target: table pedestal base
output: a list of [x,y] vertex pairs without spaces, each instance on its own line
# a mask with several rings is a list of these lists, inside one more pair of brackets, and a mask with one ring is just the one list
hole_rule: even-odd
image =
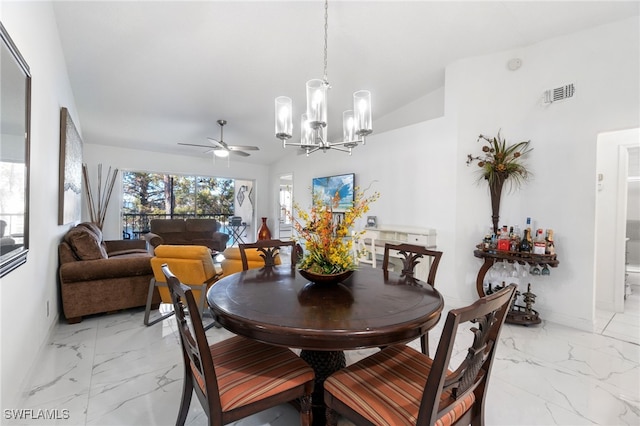
[[315,373],[315,378],[314,391],[312,397],[313,425],[325,425],[326,421],[325,416],[326,412],[326,408],[323,397],[324,393],[323,383],[330,375],[346,366],[346,359],[343,351],[324,351],[302,350],[300,356],[304,360],[312,367]]

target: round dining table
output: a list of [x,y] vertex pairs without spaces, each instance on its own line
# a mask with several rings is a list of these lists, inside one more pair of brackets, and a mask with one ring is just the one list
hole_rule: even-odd
[[316,374],[316,379],[313,399],[315,424],[322,424],[318,416],[324,417],[323,382],[329,375],[346,366],[344,350],[385,346],[409,342],[421,336],[437,324],[444,306],[443,298],[435,288],[423,282],[403,277],[397,273],[367,267],[357,270],[343,282],[330,284],[312,283],[289,266],[282,265],[239,272],[222,278],[208,290],[207,300],[217,322],[226,329],[238,335],[279,346],[301,349],[301,357],[311,365]]

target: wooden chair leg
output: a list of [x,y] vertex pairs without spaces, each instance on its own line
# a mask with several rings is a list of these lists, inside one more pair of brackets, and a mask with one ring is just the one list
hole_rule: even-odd
[[422,335],[420,339],[422,353],[428,356],[429,356],[429,350],[428,333],[426,333]]
[[328,407],[327,406],[325,415],[326,417],[326,426],[336,426],[338,421],[338,413],[334,410]]
[[176,426],[183,426],[185,423],[189,409],[191,400],[193,393],[193,379],[190,372],[186,372],[184,381],[183,382],[183,387],[180,406],[178,416],[176,422]]
[[300,398],[300,421],[302,426],[311,426],[313,421],[312,412],[312,400],[311,395],[307,395]]

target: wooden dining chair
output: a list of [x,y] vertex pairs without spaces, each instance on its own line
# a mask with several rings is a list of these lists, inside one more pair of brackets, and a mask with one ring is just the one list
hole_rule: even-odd
[[[336,426],[338,413],[357,425],[484,425],[485,396],[501,329],[515,293],[515,283],[498,292],[484,297],[467,307],[451,310],[448,314],[434,359],[406,345],[390,346],[331,375],[324,383],[324,400],[327,406],[327,425]],[[452,371],[447,368],[450,364],[455,341],[468,325],[472,335],[468,334],[470,343],[465,359],[460,361]]]
[[[435,278],[440,260],[442,256],[443,252],[440,251],[430,250],[423,246],[408,244],[398,244],[386,243],[385,246],[383,261],[383,271],[387,274],[389,267],[390,259],[390,251],[395,249],[402,258],[403,266],[400,272],[401,277],[409,281],[416,281],[415,274],[416,266],[424,261],[428,269],[427,283],[435,288]],[[429,356],[429,346],[428,333],[424,333],[420,339],[422,353]]]
[[[209,346],[196,300],[190,287],[181,283],[165,263],[162,267],[174,305],[180,337],[185,372],[180,407],[176,425],[184,425],[194,391],[208,418],[208,425],[222,425],[278,405],[299,400],[301,425],[309,426],[312,420],[311,407],[311,396],[314,384],[314,371],[309,365],[289,349],[270,345],[238,336],[233,337]],[[190,314],[185,316],[185,303]]]
[[271,239],[267,240],[260,240],[254,243],[239,244],[239,246],[242,262],[243,270],[248,270],[249,266],[247,252],[249,250],[254,250],[259,252],[259,256],[263,258],[266,267],[276,266],[276,259],[279,255],[280,251],[283,247],[290,247],[291,259],[291,268],[294,269],[297,263],[298,250],[294,241],[284,241],[277,239]]

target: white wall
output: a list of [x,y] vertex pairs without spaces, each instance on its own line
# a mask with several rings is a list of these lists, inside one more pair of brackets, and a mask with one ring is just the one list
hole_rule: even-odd
[[[62,53],[51,3],[45,2],[0,2],[0,19],[30,67],[32,78],[30,198],[30,247],[26,263],[1,279],[0,290],[1,369],[0,374],[1,389],[0,404],[4,409],[14,407],[30,367],[34,365],[42,345],[46,343],[50,330],[57,320],[59,308],[56,277],[58,263],[57,248],[59,240],[69,226],[58,226],[58,187],[59,121],[60,109],[63,105],[69,109],[75,123],[79,123]],[[49,302],[49,316],[45,310]]]
[[[270,169],[272,194],[276,194],[277,176],[291,171],[294,176],[294,196],[303,206],[310,203],[309,186],[313,177],[355,171],[357,183],[364,186],[377,179],[374,187],[383,194],[369,214],[377,215],[381,224],[397,224],[434,227],[438,232],[438,247],[444,251],[437,284],[449,304],[467,303],[475,298],[475,280],[481,261],[473,257],[473,250],[491,223],[490,201],[486,185],[477,186],[475,170],[465,165],[466,154],[478,154],[482,145],[476,142],[479,133],[494,135],[500,128],[509,142],[531,139],[534,150],[527,163],[536,176],[518,192],[503,195],[500,224],[522,224],[528,215],[534,219],[536,226],[555,230],[559,267],[552,270],[551,277],[531,277],[532,291],[538,295],[535,307],[545,319],[585,329],[592,329],[594,316],[595,165],[597,134],[607,130],[637,127],[640,114],[638,17],[510,51],[462,60],[450,65],[446,72],[444,117],[371,136],[366,146],[357,148],[351,157],[340,153],[314,154],[310,157],[289,154]],[[573,98],[547,106],[541,103],[543,91],[573,82],[577,91]],[[506,64],[513,57],[521,58],[524,66],[516,71],[508,70]]]
[[[532,279],[532,291],[537,294],[536,307],[543,318],[589,330],[594,320],[595,204],[596,136],[603,131],[637,127],[640,118],[639,51],[639,18],[635,17],[626,20],[543,42],[526,48],[460,61],[447,69],[447,97],[456,95],[454,111],[445,110],[457,116],[459,154],[478,152],[479,144],[475,142],[478,133],[495,134],[500,127],[510,142],[531,139],[534,150],[528,163],[536,176],[518,193],[503,197],[501,223],[521,223],[529,215],[535,220],[536,226],[555,230],[557,252],[560,264],[548,278]],[[487,225],[490,208],[486,191],[474,187],[473,178],[460,159],[458,167],[458,193],[457,246],[460,251],[456,282],[466,287],[472,284],[470,278],[480,265],[470,257],[471,249],[478,240],[475,224]],[[541,105],[540,100],[544,90],[574,82],[576,91],[574,97],[548,106]],[[507,69],[506,62],[516,56],[522,59],[523,67],[515,72]],[[486,219],[479,222],[478,211],[486,213]],[[462,256],[464,246],[470,255]],[[455,90],[448,91],[450,84]]]

